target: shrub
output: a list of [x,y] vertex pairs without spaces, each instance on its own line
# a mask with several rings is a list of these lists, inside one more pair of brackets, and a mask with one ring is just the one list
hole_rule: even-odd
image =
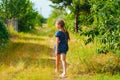
[[120,32],[119,34],[120,30],[120,20],[119,18],[120,12],[119,8],[120,10],[119,4],[120,6],[120,1],[118,0],[114,0],[113,2],[109,0],[106,1],[92,1],[90,2],[91,6],[91,19],[92,17],[94,21],[93,21],[92,25],[89,26],[88,30],[86,30],[86,31],[81,34],[83,34],[89,37],[85,42],[86,44],[92,41],[94,41],[94,39],[97,35],[99,41],[105,45],[101,47],[96,51],[99,53],[109,53],[107,52],[119,53],[115,51],[119,51],[120,49]]
[[1,21],[0,22],[0,47],[2,47],[6,44],[4,43],[7,43],[9,39],[9,34],[6,28],[4,23]]

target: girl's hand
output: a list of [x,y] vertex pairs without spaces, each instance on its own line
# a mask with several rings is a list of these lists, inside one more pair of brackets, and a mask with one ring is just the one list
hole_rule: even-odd
[[58,54],[58,51],[56,49],[55,54]]

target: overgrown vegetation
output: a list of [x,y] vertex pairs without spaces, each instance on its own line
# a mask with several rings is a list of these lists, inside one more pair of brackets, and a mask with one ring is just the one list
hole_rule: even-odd
[[9,34],[6,28],[4,23],[0,20],[0,48],[3,47],[4,47],[5,43],[8,42],[9,38]]
[[[71,39],[69,43],[69,51],[67,55],[67,80],[119,80],[120,78],[120,72],[119,74],[120,68],[120,13],[120,0],[64,0],[49,0],[56,4],[51,7],[53,7],[53,11],[47,21],[48,24],[43,25],[45,27],[41,28],[40,27],[45,20],[42,15],[38,14],[38,12],[37,11],[33,9],[33,7],[32,3],[28,0],[1,0],[0,5],[0,19],[1,19],[5,22],[9,19],[10,19],[14,18],[18,20],[19,28],[20,31],[25,31],[23,32],[11,32],[11,36],[10,41],[7,45],[7,47],[1,49],[0,54],[0,79],[5,80],[9,79],[20,80],[39,80],[37,79],[44,80],[59,79],[58,74],[54,74],[54,65],[55,60],[53,56],[53,48],[55,39],[54,35],[55,31],[54,22],[55,24],[56,19],[62,18],[66,21],[66,25],[65,28],[69,29]],[[4,47],[4,45],[9,39],[9,34],[3,22],[0,21],[0,47]],[[29,31],[32,30],[30,33],[23,33]],[[97,54],[97,52],[100,53],[107,53],[105,54]],[[33,29],[36,28],[36,30]]]
[[[100,46],[99,47],[97,50],[98,53],[106,53],[110,52],[114,53],[118,55],[120,54],[120,15],[120,9],[119,4],[120,6],[120,1],[118,0],[112,0],[114,1],[108,0],[104,1],[82,0],[70,0],[62,1],[56,0],[51,0],[55,5],[58,9],[62,9],[67,8],[66,11],[70,10],[70,13],[65,16],[67,17],[63,17],[66,19],[66,26],[70,28],[67,28],[71,30],[74,32],[75,29],[77,30],[75,31],[80,33],[80,35],[84,35],[87,36],[86,41],[85,39],[85,44],[87,44],[94,41],[96,39],[101,42],[102,45]],[[75,25],[75,28],[74,27]]]
[[[40,30],[38,30],[37,29],[36,34],[27,33],[19,32],[12,32],[11,39],[10,37],[10,41],[7,45],[6,48],[2,48],[2,50],[0,52],[0,79],[3,80],[53,80],[54,78],[53,68],[54,66],[54,60],[51,55],[52,55],[52,48],[50,48],[51,43],[49,41],[50,39],[46,33],[47,33],[46,30],[48,29],[43,29],[39,27],[37,27],[41,29]],[[1,27],[0,29],[1,31]],[[39,36],[38,34],[39,32]]]
[[[1,80],[9,79],[9,80],[13,79],[16,80],[20,79],[18,80],[52,80],[54,79],[61,80],[61,78],[59,78],[59,74],[54,73],[55,60],[53,52],[53,48],[54,44],[53,44],[55,39],[53,35],[54,35],[53,29],[52,31],[50,27],[46,27],[38,29],[37,29],[36,33],[32,34],[30,33],[25,33],[21,32],[17,33],[18,32],[12,32],[11,41],[6,48],[2,49],[0,56],[0,76]],[[120,79],[120,75],[118,71],[120,67],[119,61],[120,61],[117,57],[111,54],[107,55],[103,54],[97,54],[96,55],[95,48],[102,44],[98,44],[96,40],[93,45],[93,43],[91,43],[86,46],[83,42],[84,36],[81,36],[73,34],[70,33],[71,39],[69,43],[69,51],[67,55],[67,78],[64,79],[69,80],[107,80],[113,79],[118,80]]]
[[90,16],[93,20],[92,25],[86,25],[89,27],[85,29],[87,30],[83,31],[84,36],[85,35],[88,36],[87,42],[89,43],[90,42],[95,40],[93,39],[97,36],[99,41],[103,44],[99,50],[98,48],[98,53],[104,53],[111,52],[111,51],[116,54],[120,55],[120,15],[119,17],[120,13],[120,9],[119,4],[120,6],[120,1],[118,0],[114,0],[112,1],[109,0],[105,1],[90,1],[91,9],[91,14]]
[[[67,57],[68,60],[66,61],[70,63],[69,68],[70,73],[77,74],[82,74],[97,73],[95,74],[102,73],[100,74],[105,73],[109,73],[113,75],[117,75],[115,74],[119,73],[120,69],[120,66],[119,61],[120,61],[119,57],[110,52],[106,54],[96,54],[96,50],[100,45],[101,47],[101,43],[97,40],[94,41],[94,43],[90,43],[87,45],[84,44],[84,38],[86,37],[82,36],[81,36],[74,34],[75,35],[71,35],[71,36],[73,40],[71,40],[69,46],[70,44],[70,47]],[[73,43],[74,45],[74,46],[72,45]],[[78,48],[75,48],[76,47]]]
[[[120,0],[112,0],[114,1],[108,0],[97,1],[95,0],[68,0],[64,1],[54,0],[49,0],[51,1],[55,4],[53,6],[57,9],[62,11],[63,9],[66,13],[67,14],[62,14],[61,12],[62,17],[58,15],[59,16],[54,16],[51,18],[55,19],[59,17],[65,19],[67,29],[74,34],[75,38],[71,38],[75,40],[72,40],[74,44],[74,46],[71,46],[72,44],[70,43],[70,48],[68,57],[68,61],[71,65],[70,64],[69,69],[70,73],[76,74],[89,73],[109,73],[113,75],[114,74],[118,73],[120,70],[120,63],[119,65],[120,58],[119,60],[120,52],[120,9],[119,4],[120,6]],[[71,10],[73,10],[78,10],[77,16],[78,20],[77,18],[78,24],[77,22],[78,28],[78,33],[75,32],[77,32],[76,27],[76,16],[74,11]],[[79,11],[78,9],[80,8],[85,9],[82,7],[87,7],[86,8],[85,10],[81,10]],[[55,14],[54,11],[52,14],[56,15]],[[100,53],[104,53],[105,54],[100,54]],[[87,1],[87,3],[84,2]],[[69,13],[67,12],[70,11]]]
[[41,14],[39,14],[35,9],[34,11],[33,4],[30,0],[1,0],[0,5],[0,18],[5,21],[6,25],[8,21],[8,20],[13,19],[17,20],[18,22],[18,27],[19,31],[28,32],[33,29],[34,29],[36,25],[41,26],[42,26],[42,23],[46,21],[45,20]]
[[[7,43],[7,41],[9,37],[8,36],[8,32],[10,31],[8,31],[9,27],[15,27],[13,26],[11,26],[9,22],[11,20],[13,20],[17,21],[18,24],[16,26],[18,26],[18,31],[21,32],[29,32],[34,29],[35,29],[35,26],[42,26],[43,23],[45,23],[46,19],[33,8],[33,3],[29,0],[1,0],[0,3],[0,20],[4,21],[2,22],[0,21],[0,45],[3,45],[6,41]],[[13,23],[15,21],[11,22]],[[6,26],[4,25],[5,23],[6,25]],[[8,29],[6,29],[7,27]]]

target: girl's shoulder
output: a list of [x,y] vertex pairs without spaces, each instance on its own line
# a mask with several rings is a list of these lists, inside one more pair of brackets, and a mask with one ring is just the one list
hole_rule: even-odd
[[61,31],[57,30],[59,31],[56,31],[56,34],[61,34]]
[[61,31],[57,30],[59,31],[56,31],[55,36],[57,37],[61,36]]

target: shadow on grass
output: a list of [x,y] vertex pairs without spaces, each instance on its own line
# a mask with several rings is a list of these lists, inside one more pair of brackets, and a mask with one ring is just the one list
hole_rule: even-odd
[[13,65],[13,66],[17,64],[18,62],[22,61],[24,63],[25,67],[28,67],[32,65],[36,66],[40,66],[44,67],[46,66],[53,67],[54,60],[52,59],[45,58],[42,56],[50,57],[52,52],[53,52],[53,49],[50,48],[44,45],[35,44],[27,42],[25,43],[16,42],[18,43],[12,42],[11,42],[6,49],[3,49],[0,55],[0,64],[9,65],[7,66],[12,65]]

